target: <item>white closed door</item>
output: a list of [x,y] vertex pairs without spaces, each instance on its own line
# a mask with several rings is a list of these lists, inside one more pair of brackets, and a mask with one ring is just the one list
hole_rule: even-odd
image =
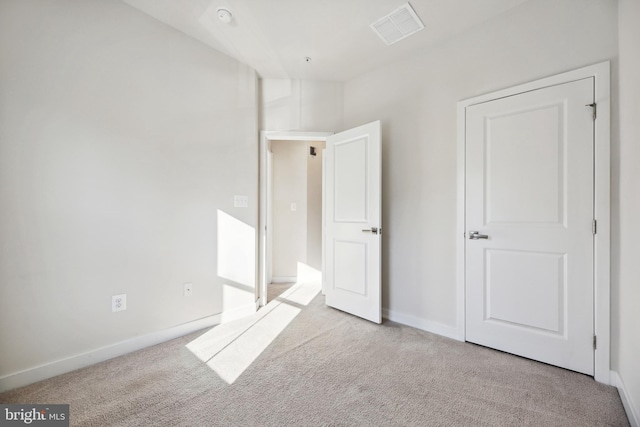
[[324,242],[325,258],[323,277],[325,281],[326,304],[330,306],[377,323],[381,323],[381,151],[380,121],[361,126],[328,137],[325,155],[325,238]]
[[468,341],[590,375],[594,374],[594,276],[594,213],[594,120],[593,115],[594,79],[585,79],[531,91],[471,106],[466,109],[466,209],[465,272],[466,294],[466,337]]

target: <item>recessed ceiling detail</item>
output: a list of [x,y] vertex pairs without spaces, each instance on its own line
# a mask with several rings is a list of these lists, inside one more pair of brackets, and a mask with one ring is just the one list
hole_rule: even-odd
[[373,23],[370,26],[377,35],[388,45],[393,44],[423,29],[424,25],[409,3],[407,3]]

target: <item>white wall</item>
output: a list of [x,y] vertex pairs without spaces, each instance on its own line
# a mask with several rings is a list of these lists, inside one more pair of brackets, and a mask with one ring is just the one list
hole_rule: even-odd
[[[296,277],[298,273],[298,262],[303,263],[319,271],[321,270],[322,254],[322,159],[325,145],[324,141],[271,141],[272,160],[272,229],[273,233],[272,258],[272,276],[279,281],[287,277]],[[317,155],[313,157],[308,154],[311,146],[316,147]],[[296,211],[291,211],[291,203],[296,203]]]
[[307,257],[307,265],[321,272],[322,264],[322,166],[324,154],[324,149],[327,144],[323,141],[311,141],[306,144],[308,153],[311,146],[316,148],[316,156],[307,155]]
[[311,81],[280,79],[262,79],[260,86],[260,129],[271,131],[303,131],[334,132],[342,129],[343,109],[343,84],[339,82]]
[[636,0],[619,0],[619,149],[613,157],[613,194],[615,210],[613,210],[612,279],[615,292],[612,298],[612,310],[613,314],[612,331],[613,344],[612,369],[617,371],[624,384],[629,405],[634,414],[636,423],[640,423],[640,313],[638,309],[640,301],[640,264],[638,260],[640,253],[640,169],[638,165],[640,157],[640,2]]
[[[307,241],[307,143],[299,141],[271,141],[272,161],[272,235],[273,242],[272,251],[272,274],[275,279],[286,277],[296,277],[298,262],[306,263]],[[292,212],[291,203],[296,203],[296,210]]]
[[414,325],[441,333],[456,335],[456,297],[456,103],[463,99],[617,57],[617,3],[610,0],[538,0],[525,3],[443,44],[344,83],[346,128],[381,118],[383,135],[383,305],[393,317]]
[[[0,378],[30,368],[254,303],[257,202],[257,78],[254,71],[118,1],[22,0],[0,2],[0,215]],[[127,293],[127,311],[111,313],[111,295]],[[249,196],[249,208],[233,208],[234,194]],[[182,297],[182,285],[193,281],[193,297]]]

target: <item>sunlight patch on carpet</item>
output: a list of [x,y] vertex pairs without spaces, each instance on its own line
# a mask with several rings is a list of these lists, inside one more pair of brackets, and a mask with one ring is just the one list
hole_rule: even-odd
[[222,379],[228,384],[233,384],[240,376],[295,318],[301,311],[303,306],[307,306],[320,291],[321,287],[319,280],[313,280],[309,282],[296,284],[251,316],[218,325],[186,345],[188,349],[215,372]]

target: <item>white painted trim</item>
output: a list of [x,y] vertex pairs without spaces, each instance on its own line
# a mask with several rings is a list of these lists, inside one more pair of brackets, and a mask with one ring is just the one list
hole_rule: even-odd
[[629,422],[632,427],[640,427],[640,418],[638,409],[634,406],[627,391],[622,379],[616,371],[610,371],[611,384],[617,388],[624,408]]
[[325,210],[326,198],[326,160],[323,154],[322,159],[322,201],[321,199],[322,212],[321,225],[322,223],[321,238],[321,280],[321,291],[322,295],[326,295],[326,276],[325,272],[326,258],[325,235],[326,223],[326,214]]
[[259,263],[258,286],[258,297],[261,306],[267,305],[267,297],[266,286],[271,280],[268,265],[267,257],[268,253],[267,246],[267,237],[266,228],[268,223],[267,210],[267,174],[270,173],[267,164],[267,153],[269,149],[269,141],[267,138],[267,132],[261,130],[260,134],[259,171],[259,254],[258,259]]
[[465,193],[466,171],[466,104],[459,102],[457,106],[457,219],[457,223],[455,239],[456,243],[456,263],[457,267],[456,272],[457,333],[457,340],[466,341],[466,319],[465,290],[466,275],[465,262],[465,249],[466,241],[465,237],[466,225],[465,209],[466,197]]
[[233,310],[203,318],[167,329],[140,336],[107,346],[18,372],[0,377],[0,392],[11,390],[95,364],[104,361],[183,336],[190,333],[244,317],[255,313],[255,305],[252,303]]
[[382,310],[382,317],[386,319],[425,331],[460,341],[457,328],[437,322],[432,321],[401,313],[384,308]]
[[610,225],[610,110],[611,106],[610,91],[610,63],[606,61],[601,63],[487,94],[458,102],[457,143],[458,191],[457,228],[456,232],[457,246],[457,333],[461,340],[465,340],[465,241],[464,237],[465,227],[465,113],[467,107],[481,103],[529,91],[591,77],[595,78],[595,100],[598,105],[595,126],[595,215],[598,222],[598,232],[595,239],[594,288],[594,321],[598,344],[595,353],[594,379],[605,384],[610,384]]
[[297,283],[297,276],[276,276],[271,278],[271,283]]
[[328,136],[333,135],[333,132],[299,132],[287,131],[283,132],[277,131],[261,131],[261,137],[264,137],[269,140],[290,141],[325,141]]
[[597,118],[595,122],[595,192],[594,215],[597,221],[597,234],[595,235],[594,250],[595,261],[594,266],[594,328],[597,339],[597,348],[595,352],[595,371],[594,378],[598,381],[610,385],[610,223],[610,152],[611,116],[610,77],[610,63],[606,62],[590,67],[589,73],[595,77],[595,94],[594,98],[597,105]]
[[259,252],[259,269],[258,298],[261,306],[267,305],[267,285],[275,280],[269,277],[271,273],[270,268],[270,258],[269,254],[270,248],[267,247],[268,238],[267,233],[271,232],[268,222],[268,205],[266,197],[267,193],[267,177],[270,172],[266,159],[270,141],[276,140],[295,141],[326,141],[327,137],[334,133],[328,132],[270,131],[262,131],[260,133],[259,186]]

